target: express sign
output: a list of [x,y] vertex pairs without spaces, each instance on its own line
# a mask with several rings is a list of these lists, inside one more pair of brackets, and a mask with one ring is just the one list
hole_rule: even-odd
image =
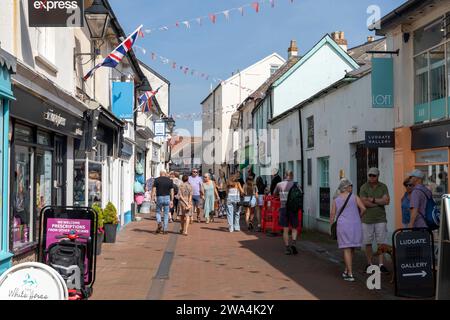
[[83,18],[84,4],[84,0],[28,0],[29,20],[29,27],[82,27],[84,22]]

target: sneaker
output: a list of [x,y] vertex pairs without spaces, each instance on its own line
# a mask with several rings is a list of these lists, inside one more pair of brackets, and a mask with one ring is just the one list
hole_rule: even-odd
[[342,278],[344,279],[348,277],[348,274],[345,270],[342,274]]
[[292,255],[293,253],[291,247],[287,246],[289,247],[286,247],[285,254],[288,255]]
[[298,254],[298,251],[295,245],[291,245],[291,249],[293,254],[296,255]]
[[389,274],[390,273],[388,269],[383,265],[381,265],[380,268],[381,273],[385,274]]
[[355,281],[355,277],[354,279],[353,275],[346,274],[346,276],[344,278],[345,281],[353,282]]

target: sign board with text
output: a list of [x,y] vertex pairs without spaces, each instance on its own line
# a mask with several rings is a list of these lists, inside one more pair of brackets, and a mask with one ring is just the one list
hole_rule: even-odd
[[432,298],[435,294],[435,267],[434,242],[432,233],[427,228],[420,228],[418,229],[404,229],[398,230],[393,234],[394,252],[395,282],[395,294],[400,297],[419,298]]
[[395,133],[392,131],[366,131],[365,136],[365,144],[367,148],[394,148],[395,146]]
[[166,135],[166,122],[162,121],[155,121],[154,126],[154,132],[156,137],[165,137]]
[[393,58],[391,57],[389,58],[372,58],[372,92],[373,108],[394,108],[394,81],[393,62]]
[[84,27],[84,0],[28,0],[29,27]]

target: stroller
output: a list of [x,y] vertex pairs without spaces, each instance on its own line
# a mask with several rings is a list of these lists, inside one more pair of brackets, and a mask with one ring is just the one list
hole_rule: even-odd
[[[93,294],[93,285],[95,276],[96,242],[95,234],[97,229],[96,216],[95,212],[89,208],[61,208],[47,207],[43,209],[41,216],[42,220],[41,225],[42,229],[40,235],[40,262],[47,264],[58,272],[64,280],[67,286],[69,294],[69,300],[86,300]],[[70,232],[61,232],[57,229],[66,230]]]

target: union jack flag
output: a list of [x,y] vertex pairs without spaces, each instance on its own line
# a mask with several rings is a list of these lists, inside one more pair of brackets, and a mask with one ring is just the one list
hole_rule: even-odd
[[143,113],[150,112],[152,103],[152,97],[153,97],[158,93],[162,86],[159,87],[159,88],[154,91],[148,91],[141,95],[138,99],[139,104],[139,108],[141,108],[141,112]]
[[128,37],[114,50],[100,63],[98,64],[92,69],[83,77],[84,81],[88,80],[94,73],[97,69],[104,66],[105,67],[116,68],[117,66],[122,60],[126,54],[130,51],[136,40],[138,36],[141,32],[142,24],[139,28]]

